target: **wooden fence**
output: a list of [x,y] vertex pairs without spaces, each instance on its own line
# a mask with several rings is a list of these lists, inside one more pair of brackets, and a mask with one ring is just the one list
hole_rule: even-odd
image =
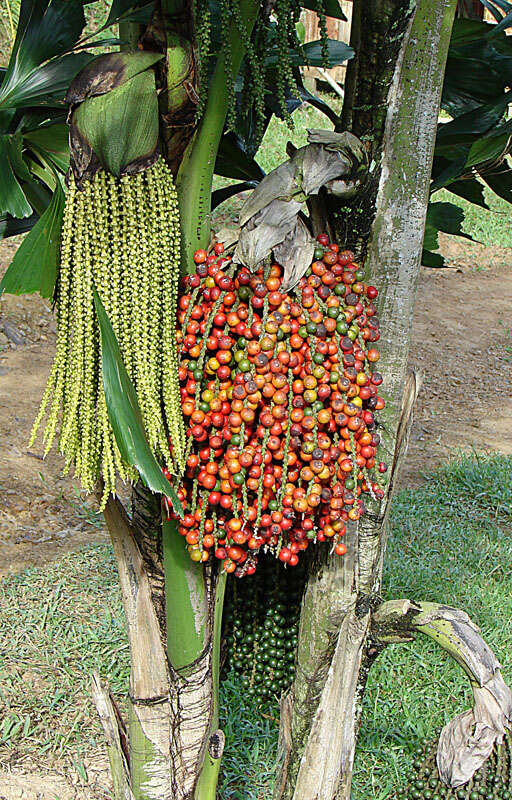
[[[350,33],[352,14],[352,0],[340,0],[341,9],[347,19],[343,21],[327,17],[327,31],[330,38],[348,43],[350,39]],[[463,16],[469,16],[478,17],[489,22],[496,22],[489,11],[485,9],[480,0],[459,0],[458,15]],[[307,42],[320,39],[317,13],[311,11],[305,11],[302,16]],[[332,78],[343,85],[345,76],[346,66],[340,66],[328,71]],[[315,68],[305,70],[307,78],[322,79]],[[509,29],[507,33],[512,33]]]

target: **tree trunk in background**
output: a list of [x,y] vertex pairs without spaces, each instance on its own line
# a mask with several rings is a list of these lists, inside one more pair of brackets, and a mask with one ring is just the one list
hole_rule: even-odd
[[479,0],[458,0],[457,11],[457,15],[458,17],[484,20],[484,4]]
[[331,200],[332,224],[340,241],[348,240],[364,260],[369,280],[379,288],[378,312],[382,322],[380,346],[386,403],[379,429],[386,460],[390,463],[390,483],[382,503],[368,502],[368,513],[347,532],[347,554],[339,562],[320,556],[312,568],[303,602],[296,677],[289,698],[285,699],[281,733],[285,754],[281,778],[276,787],[275,797],[287,800],[349,800],[355,747],[367,674],[376,651],[368,637],[372,610],[379,602],[386,531],[386,519],[398,466],[406,443],[408,425],[418,384],[414,376],[407,382],[406,369],[417,278],[419,270],[436,128],[445,65],[456,0],[420,0],[408,18],[409,3],[356,0],[354,10],[357,59],[350,63],[344,117],[358,136],[367,142],[374,168],[365,193],[354,202],[348,212],[339,213]]

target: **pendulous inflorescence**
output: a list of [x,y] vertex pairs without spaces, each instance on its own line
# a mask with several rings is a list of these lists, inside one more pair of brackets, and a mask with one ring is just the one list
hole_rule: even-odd
[[65,458],[67,469],[73,465],[84,489],[91,493],[101,473],[104,483],[103,504],[116,485],[116,478],[135,480],[138,474],[122,460],[109,419],[102,382],[100,333],[94,307],[94,293],[96,289],[113,326],[125,366],[134,384],[148,441],[153,451],[175,474],[183,467],[185,432],[181,412],[175,327],[179,274],[179,222],[177,197],[171,173],[163,160],[159,159],[150,167],[133,175],[123,175],[119,179],[101,169],[79,188],[70,174],[61,241],[61,262],[56,294],[58,332],[55,358],[31,437],[32,443],[45,417],[44,440],[46,454],[57,437],[59,449]]
[[[253,149],[258,147],[265,129],[268,111],[265,104],[265,91],[269,84],[275,84],[275,95],[280,115],[292,127],[292,122],[287,100],[291,96],[298,97],[297,76],[293,61],[294,50],[303,53],[303,46],[297,31],[297,27],[302,9],[297,0],[278,0],[271,8],[266,4],[261,4],[258,18],[252,30],[245,19],[240,0],[221,0],[219,20],[220,51],[222,55],[230,104],[227,116],[228,128],[235,129],[236,113],[241,113],[245,120],[254,119],[254,140],[247,144]],[[208,94],[208,84],[211,71],[208,66],[210,57],[216,54],[215,27],[208,2],[204,0],[195,0],[193,11],[196,22],[196,48],[198,67],[198,101],[197,118],[201,117],[204,111]],[[324,0],[319,0],[316,10],[318,16],[323,64],[324,68],[329,68],[328,36]],[[232,51],[233,41],[242,41],[246,53],[240,75],[240,85],[235,93]],[[237,94],[239,98],[240,108],[237,108]],[[274,53],[275,59],[269,58]]]
[[284,563],[294,567],[311,542],[328,542],[338,556],[347,552],[343,539],[348,521],[356,522],[365,511],[366,498],[383,498],[379,477],[388,467],[376,459],[380,437],[377,429],[378,413],[385,405],[378,391],[383,379],[377,369],[379,354],[374,344],[380,337],[375,301],[378,289],[364,282],[364,275],[351,252],[342,250],[321,234],[312,265],[291,292],[282,290],[283,270],[272,262],[253,272],[234,264],[219,242],[209,256],[203,249],[195,253],[196,273],[185,278],[178,311],[178,336],[182,408],[187,424],[186,472],[178,492],[186,511],[178,526],[193,561],[221,560],[226,571],[241,576],[254,574],[260,552],[271,552]]
[[254,698],[259,704],[274,700],[289,688],[294,675],[295,654],[298,638],[300,608],[306,573],[305,569],[288,570],[285,565],[270,557],[262,557],[256,574],[241,581],[230,581],[227,585],[223,621],[226,648],[225,653],[224,672],[226,676],[231,669],[242,684],[246,696]]

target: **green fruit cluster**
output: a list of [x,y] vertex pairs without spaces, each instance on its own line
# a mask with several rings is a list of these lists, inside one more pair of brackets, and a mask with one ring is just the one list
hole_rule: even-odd
[[[227,117],[227,127],[234,130],[237,113],[241,113],[245,119],[254,119],[254,140],[249,143],[253,150],[260,144],[266,125],[268,112],[265,102],[265,88],[266,84],[275,85],[279,115],[291,125],[291,118],[286,96],[290,91],[295,97],[299,96],[296,79],[297,70],[293,63],[293,51],[303,51],[303,46],[298,36],[297,27],[302,10],[300,3],[295,0],[278,0],[273,5],[261,4],[260,13],[253,30],[249,30],[243,16],[240,0],[221,0],[219,17],[220,31],[216,30],[207,0],[194,0],[193,11],[196,22],[196,53],[198,68],[199,98],[197,112],[198,119],[202,116],[208,96],[209,59],[218,47],[216,37],[220,36],[228,95],[231,99]],[[241,74],[243,85],[241,108],[237,108],[230,40],[230,32],[234,29],[237,33],[237,39],[242,42],[246,53]],[[329,68],[329,57],[327,27],[324,0],[318,0],[316,10],[318,16],[323,62],[325,68]],[[277,64],[273,63],[265,64],[271,50],[275,50]]]
[[[92,492],[100,473],[104,481],[103,505],[109,493],[115,491],[117,474],[124,480],[136,480],[137,474],[121,458],[109,420],[102,381],[100,332],[94,309],[94,287],[98,292],[116,334],[125,366],[135,387],[148,441],[154,453],[171,469],[177,473],[183,464],[184,428],[181,411],[175,326],[179,273],[179,222],[177,196],[171,173],[163,160],[159,159],[153,166],[134,175],[116,178],[102,169],[80,189],[70,175],[61,240],[61,261],[56,294],[57,322],[58,329],[55,358],[31,437],[32,444],[43,419],[47,416],[44,434],[46,455],[58,434],[58,445],[68,469],[73,465],[85,491]],[[173,444],[174,464],[169,453],[169,436]]]
[[245,693],[259,702],[274,700],[289,688],[294,676],[295,663],[301,600],[305,580],[304,569],[299,566],[290,571],[272,557],[261,557],[255,575],[245,577],[243,581],[233,580],[228,584],[224,620],[224,636],[227,648],[224,670],[232,669],[238,676]]
[[439,777],[436,760],[437,743],[424,743],[417,751],[409,784],[398,789],[395,794],[395,800],[512,800],[512,735],[507,733],[502,744],[495,747],[490,757],[467,784],[463,786],[452,788],[445,786]]

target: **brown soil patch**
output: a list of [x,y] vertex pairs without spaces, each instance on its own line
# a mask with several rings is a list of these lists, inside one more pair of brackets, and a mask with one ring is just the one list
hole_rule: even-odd
[[414,314],[410,364],[423,373],[424,382],[418,399],[409,448],[402,475],[402,485],[413,486],[421,482],[421,474],[432,469],[457,450],[473,448],[512,455],[512,250],[487,248],[477,244],[462,244],[444,239],[443,252],[454,268],[437,270],[422,269]]
[[79,770],[68,762],[54,765],[51,769],[45,769],[43,765],[27,761],[11,770],[0,769],[0,800],[110,800],[112,788],[106,756],[98,754],[81,762]]
[[[415,311],[410,362],[424,377],[401,485],[418,485],[422,473],[433,468],[459,448],[478,448],[512,454],[512,250],[486,248],[480,245],[444,241],[443,249],[453,267],[443,270],[422,270]],[[65,551],[80,548],[84,543],[105,539],[105,534],[77,515],[77,490],[71,476],[61,477],[62,461],[53,451],[42,461],[40,442],[30,451],[28,444],[31,427],[51,364],[55,340],[55,326],[49,302],[34,297],[0,297],[0,489],[3,495],[0,510],[0,574],[49,561]],[[0,265],[7,266],[17,245],[11,240],[0,244]]]
[[[41,443],[37,442],[31,450],[28,445],[32,425],[52,362],[56,331],[50,303],[37,296],[18,297],[5,295],[0,298],[0,443],[0,575],[44,563],[71,549],[76,549],[89,542],[105,539],[106,535],[77,514],[77,505],[82,502],[72,476],[62,477],[63,460],[53,450],[45,460],[41,459]],[[0,273],[8,265],[17,245],[13,240],[0,243]],[[80,512],[86,514],[85,507]]]

